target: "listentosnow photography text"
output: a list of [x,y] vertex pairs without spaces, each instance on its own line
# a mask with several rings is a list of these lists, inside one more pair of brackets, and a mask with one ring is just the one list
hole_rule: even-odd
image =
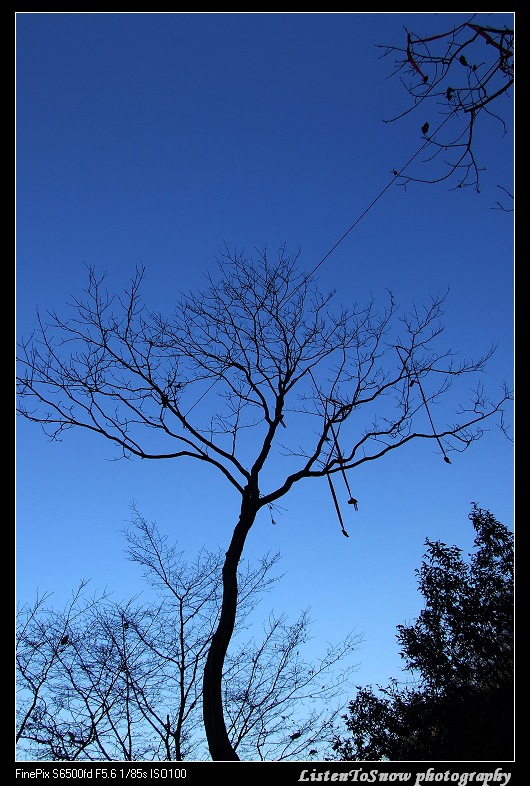
[[[499,786],[506,786],[511,778],[511,773],[503,772],[499,767],[493,772],[480,771],[460,772],[452,772],[448,770],[436,773],[432,767],[425,772],[416,773],[414,786],[420,786],[424,783],[452,783],[458,786],[466,786],[470,783],[479,783],[483,786],[490,784],[499,784]],[[362,767],[344,772],[333,772],[329,770],[322,772],[304,769],[300,774],[299,781],[310,781],[361,782],[365,783],[384,782],[407,782],[411,780],[413,773],[380,771],[376,769],[365,771]]]

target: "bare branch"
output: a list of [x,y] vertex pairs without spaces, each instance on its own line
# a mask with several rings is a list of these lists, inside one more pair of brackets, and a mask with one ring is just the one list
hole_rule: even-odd
[[[432,173],[424,177],[399,173],[401,186],[411,182],[434,183],[453,180],[456,188],[473,187],[478,193],[480,186],[480,168],[475,157],[475,134],[480,119],[482,129],[487,118],[493,119],[499,124],[504,135],[508,132],[501,116],[491,112],[492,103],[501,108],[500,99],[509,97],[514,81],[514,29],[491,27],[477,24],[474,14],[469,20],[437,35],[425,37],[406,30],[406,49],[392,45],[381,46],[385,56],[397,54],[393,75],[400,75],[400,79],[412,100],[412,104],[398,115],[383,122],[394,122],[417,110],[422,111],[421,124],[428,156],[424,163]],[[433,108],[443,119],[435,130],[432,119]]]

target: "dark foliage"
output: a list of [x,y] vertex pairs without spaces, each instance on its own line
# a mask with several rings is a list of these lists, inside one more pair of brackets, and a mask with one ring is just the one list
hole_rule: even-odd
[[513,648],[514,600],[513,595],[514,558],[513,535],[488,512],[474,505],[470,517],[476,532],[474,552],[466,563],[459,548],[426,539],[427,550],[418,573],[420,591],[425,599],[425,606],[413,626],[398,625],[397,637],[407,669],[417,677],[415,685],[402,688],[395,679],[386,689],[360,688],[344,719],[350,736],[336,739],[333,748],[342,760],[513,760],[513,718],[514,663]]

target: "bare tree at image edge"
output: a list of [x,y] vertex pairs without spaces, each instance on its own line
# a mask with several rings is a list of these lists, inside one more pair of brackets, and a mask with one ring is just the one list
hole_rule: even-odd
[[[408,174],[408,165],[400,172],[394,169],[394,175],[400,178],[399,184],[405,186],[411,182],[424,183],[455,182],[453,189],[472,187],[479,193],[482,168],[477,161],[480,137],[499,130],[499,142],[509,133],[504,113],[513,114],[513,104],[510,100],[514,82],[514,29],[496,26],[496,14],[491,14],[492,24],[480,24],[475,13],[461,23],[433,35],[418,34],[406,28],[403,46],[380,46],[385,56],[396,55],[394,76],[398,75],[411,100],[410,105],[398,115],[383,122],[390,123],[400,120],[414,111],[420,112],[418,130],[424,141],[422,149],[428,154],[423,163],[425,175]],[[513,193],[502,185],[498,186],[512,201]],[[514,208],[506,208],[500,201],[496,208],[510,212]]]
[[[300,480],[327,478],[344,536],[346,532],[334,481],[345,484],[352,510],[358,506],[349,487],[347,471],[380,458],[414,440],[427,440],[449,464],[451,451],[463,451],[484,433],[485,423],[496,414],[503,428],[503,405],[512,397],[505,385],[497,401],[487,399],[479,383],[468,405],[459,409],[454,422],[440,429],[435,404],[460,377],[482,371],[491,351],[478,361],[456,364],[451,351],[438,352],[443,297],[432,298],[428,306],[400,316],[392,295],[383,311],[377,312],[373,301],[362,307],[332,309],[333,293],[323,296],[310,276],[298,272],[296,259],[281,250],[273,263],[264,252],[255,260],[228,251],[219,261],[218,278],[209,277],[206,291],[182,295],[170,319],[147,309],[139,298],[144,269],[139,269],[123,296],[111,296],[91,267],[85,299],[72,302],[73,318],[65,321],[54,312],[40,318],[36,333],[20,344],[19,411],[26,419],[40,424],[53,441],[75,425],[110,439],[124,457],[157,460],[186,458],[213,466],[240,495],[240,508],[223,564],[223,595],[218,625],[213,635],[204,670],[203,689],[204,726],[213,760],[239,760],[227,736],[223,712],[222,685],[223,666],[235,624],[238,596],[237,569],[249,531],[263,507],[271,510]],[[265,469],[285,467],[283,479],[268,489]]]
[[[201,676],[212,633],[217,626],[221,603],[223,550],[209,552],[203,549],[190,561],[133,507],[133,520],[125,532],[128,559],[142,569],[142,578],[154,591],[155,600],[145,601],[140,595],[117,603],[107,591],[101,596],[86,596],[87,582],[82,582],[62,611],[49,608],[49,596],[38,595],[35,602],[17,607],[16,681],[17,685],[16,741],[18,758],[27,761],[165,761],[204,760],[208,755],[203,733]],[[238,610],[235,635],[224,669],[224,705],[228,733],[235,751],[245,760],[309,759],[332,742],[354,665],[344,664],[361,640],[352,634],[336,645],[328,645],[322,656],[307,661],[302,653],[310,635],[311,620],[306,610],[290,625],[284,617],[269,616],[258,639],[245,637],[251,615],[265,594],[281,577],[270,573],[280,556],[267,554],[253,566],[241,561],[238,571]]]

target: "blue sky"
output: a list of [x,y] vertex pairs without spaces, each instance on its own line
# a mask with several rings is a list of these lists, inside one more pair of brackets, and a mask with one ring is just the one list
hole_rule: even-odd
[[[256,249],[300,251],[300,267],[312,270],[422,146],[421,125],[438,123],[435,107],[395,123],[383,123],[407,107],[409,98],[377,44],[404,45],[404,27],[431,36],[467,18],[464,14],[344,13],[18,13],[16,14],[17,132],[16,336],[28,336],[35,324],[36,307],[60,311],[87,286],[86,264],[107,275],[110,289],[122,290],[140,264],[146,265],[145,302],[153,309],[169,313],[180,292],[200,288],[227,243],[253,256]],[[306,482],[285,498],[274,526],[264,511],[247,540],[245,557],[251,560],[270,550],[282,552],[283,581],[263,603],[293,620],[307,606],[312,610],[315,653],[355,629],[365,640],[355,656],[357,684],[385,684],[402,669],[395,638],[397,624],[412,621],[422,608],[414,571],[420,564],[426,536],[470,549],[474,536],[468,518],[473,500],[509,526],[513,525],[513,446],[494,427],[485,437],[446,466],[432,443],[415,445],[359,468],[351,479],[360,512],[348,512],[349,540],[342,537],[326,482]],[[317,270],[322,290],[335,289],[340,302],[385,301],[389,289],[404,310],[448,289],[443,344],[473,359],[499,345],[481,381],[494,394],[513,379],[513,222],[511,214],[495,209],[500,183],[510,189],[513,175],[513,107],[506,101],[507,134],[492,120],[477,135],[477,158],[483,166],[480,195],[471,189],[450,190],[450,184],[391,186]],[[70,430],[61,443],[50,443],[37,425],[17,421],[17,597],[22,603],[47,590],[59,608],[82,578],[91,578],[94,591],[106,587],[125,599],[139,591],[139,575],[124,557],[121,530],[130,518],[131,503],[192,555],[202,546],[226,548],[238,513],[237,498],[223,480],[195,464],[118,461],[109,442]],[[512,13],[481,16],[489,25],[514,26]],[[420,156],[414,163],[416,173],[423,173]]]

